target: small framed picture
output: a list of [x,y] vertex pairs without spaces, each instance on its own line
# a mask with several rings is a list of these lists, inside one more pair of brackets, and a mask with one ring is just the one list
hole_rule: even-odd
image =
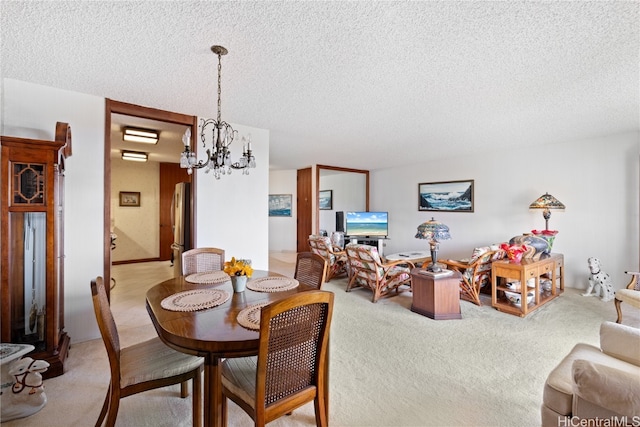
[[332,208],[332,190],[322,190],[320,191],[319,192],[319,209],[322,210],[331,210]]
[[119,205],[127,207],[140,207],[140,192],[127,192],[121,191],[119,194]]
[[292,194],[270,194],[268,203],[269,209],[269,216],[274,217],[288,217],[292,216]]
[[474,212],[474,180],[465,180],[463,181],[452,181],[444,182],[422,183],[418,184],[419,188],[419,200],[418,211],[465,212]]

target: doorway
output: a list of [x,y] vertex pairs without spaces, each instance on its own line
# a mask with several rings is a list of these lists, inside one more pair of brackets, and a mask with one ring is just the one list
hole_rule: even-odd
[[[106,99],[104,171],[104,263],[103,267],[105,280],[108,284],[112,276],[110,272],[112,261],[111,245],[112,215],[111,203],[112,199],[112,155],[120,155],[120,148],[113,141],[112,134],[122,132],[123,120],[129,120],[128,125],[139,125],[155,121],[158,126],[164,125],[178,125],[183,133],[185,127],[191,127],[192,140],[190,145],[195,148],[194,139],[197,129],[197,117],[120,102]],[[170,228],[170,224],[165,224],[168,218],[164,217],[159,220],[162,224],[158,230],[158,241],[166,240],[167,233],[162,233],[161,229]],[[194,241],[195,231],[193,225],[190,231],[191,241]],[[194,224],[195,209],[191,209],[191,224]],[[192,179],[192,185],[195,189],[196,180],[194,175]],[[154,155],[161,156],[160,152],[149,155],[150,161]],[[179,161],[179,154],[172,156],[175,161]],[[176,165],[167,167],[175,170],[180,168]],[[195,207],[195,202],[192,196],[191,205]],[[149,147],[148,151],[154,152],[153,148]],[[172,187],[165,182],[164,187]],[[177,140],[181,144],[181,135]],[[180,176],[176,174],[177,179],[181,180]],[[184,170],[180,171],[184,174]],[[145,200],[141,197],[141,201]]]
[[[361,195],[365,205],[357,210],[369,210],[369,171],[323,165],[317,165],[311,168],[301,169],[297,171],[297,252],[309,251],[308,240],[308,235],[318,233],[320,229],[320,208],[318,203],[320,190],[326,190],[329,188],[322,188],[323,176],[330,175],[355,176],[362,177],[361,184],[356,188],[350,190]],[[312,172],[315,168],[315,174]]]

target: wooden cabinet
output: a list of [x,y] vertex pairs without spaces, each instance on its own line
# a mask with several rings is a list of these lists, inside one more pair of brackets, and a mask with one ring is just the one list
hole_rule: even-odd
[[438,278],[423,273],[423,270],[419,268],[414,268],[411,272],[413,297],[411,311],[421,314],[435,320],[454,319],[461,319],[460,302],[460,288],[461,274],[457,271],[450,275]]
[[[537,260],[524,259],[519,263],[513,263],[507,260],[493,261],[492,266],[492,306],[498,310],[523,317],[533,310],[554,299],[564,291],[564,263],[562,254],[553,254]],[[520,293],[520,301],[527,301],[527,293],[533,293],[532,301],[528,304],[524,303],[518,306],[509,301],[505,296],[505,292]],[[551,289],[541,291],[540,276],[551,279]],[[511,280],[521,282],[518,290],[510,289],[506,284]],[[527,284],[528,279],[535,279],[533,288],[528,288]]]
[[56,129],[56,140],[52,141],[0,136],[2,177],[1,184],[1,260],[2,266],[0,288],[2,299],[2,310],[0,320],[1,341],[6,343],[29,344],[36,348],[28,355],[35,359],[45,360],[50,363],[49,369],[42,375],[46,378],[63,374],[70,339],[64,330],[64,199],[64,161],[71,153],[71,134],[69,126],[64,123],[58,123]]

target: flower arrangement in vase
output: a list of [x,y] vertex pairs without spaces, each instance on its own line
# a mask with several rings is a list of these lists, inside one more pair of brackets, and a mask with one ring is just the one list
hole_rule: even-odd
[[249,261],[240,259],[236,260],[236,258],[232,257],[231,261],[225,262],[223,270],[230,276],[234,292],[242,292],[245,290],[247,278],[251,277],[253,270]]
[[529,248],[525,245],[515,244],[511,245],[504,243],[501,245],[501,249],[505,251],[509,260],[513,263],[520,263],[524,254]]
[[548,247],[546,251],[543,252],[548,253],[550,253],[556,236],[558,232],[557,230],[533,230],[530,232],[536,236],[540,237],[546,240],[548,244]]

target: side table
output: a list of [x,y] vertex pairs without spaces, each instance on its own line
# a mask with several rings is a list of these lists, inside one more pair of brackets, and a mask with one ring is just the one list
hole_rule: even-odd
[[411,272],[412,281],[413,299],[411,310],[412,311],[435,320],[461,319],[460,302],[460,286],[461,274],[457,271],[450,275],[438,278],[422,273],[420,268],[414,268]]
[[[564,290],[564,258],[562,254],[553,253],[538,260],[524,259],[519,263],[513,263],[507,260],[493,261],[492,266],[492,306],[498,310],[523,317],[527,314],[559,296]],[[520,281],[520,289],[516,292],[520,292],[520,299],[523,303],[519,307],[513,304],[503,296],[505,291],[514,291],[504,286],[509,279]],[[551,289],[543,291],[540,286],[540,276],[551,277]],[[527,288],[527,279],[535,279],[534,288]],[[526,304],[528,292],[533,292],[534,296],[532,302]]]

